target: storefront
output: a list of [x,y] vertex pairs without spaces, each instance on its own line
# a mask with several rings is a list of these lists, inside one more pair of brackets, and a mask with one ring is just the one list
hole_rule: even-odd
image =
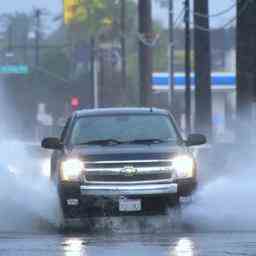
[[[212,73],[211,77],[212,91],[212,110],[213,114],[212,117],[214,137],[219,140],[229,141],[233,139],[234,133],[233,129],[236,116],[236,77],[234,73]],[[176,113],[179,118],[179,124],[183,130],[185,127],[184,119],[185,113],[185,75],[182,73],[176,73],[174,79],[175,83],[174,90],[174,107],[172,111]],[[153,73],[153,80],[154,105],[160,107],[168,108],[169,88],[169,77],[168,73]],[[194,127],[195,107],[195,78],[193,73],[191,76],[191,91],[192,127]]]

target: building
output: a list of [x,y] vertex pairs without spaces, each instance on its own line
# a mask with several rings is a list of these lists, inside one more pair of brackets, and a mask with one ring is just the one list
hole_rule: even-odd
[[[222,140],[231,140],[234,135],[234,131],[232,130],[236,117],[236,77],[235,73],[212,73],[211,78],[212,90],[213,128],[215,138]],[[169,81],[169,73],[153,73],[153,90],[154,94],[155,104],[160,107],[167,107],[168,105]],[[183,123],[185,112],[185,73],[176,73],[174,79],[175,83],[174,90],[174,107],[173,111],[179,113],[180,126],[184,129]],[[195,114],[195,93],[194,95],[195,87],[195,78],[194,74],[191,74],[191,87],[192,93],[191,98],[192,106],[192,127],[194,127],[193,123]]]

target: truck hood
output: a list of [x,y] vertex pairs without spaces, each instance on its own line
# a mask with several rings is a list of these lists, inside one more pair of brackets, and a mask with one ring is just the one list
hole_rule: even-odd
[[167,143],[162,143],[160,144],[153,144],[149,145],[133,144],[113,145],[109,146],[78,146],[71,149],[67,150],[68,157],[78,157],[87,161],[117,161],[134,160],[167,159],[175,155],[180,154],[187,152],[186,147],[182,146],[178,146],[177,144]]

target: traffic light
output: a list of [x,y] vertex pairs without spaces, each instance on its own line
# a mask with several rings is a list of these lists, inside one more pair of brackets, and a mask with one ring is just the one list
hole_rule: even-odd
[[79,98],[75,96],[74,95],[71,99],[71,105],[72,111],[75,111],[79,108],[80,102]]

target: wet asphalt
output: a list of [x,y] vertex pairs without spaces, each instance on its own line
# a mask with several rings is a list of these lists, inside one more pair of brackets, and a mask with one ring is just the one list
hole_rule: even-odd
[[135,217],[96,219],[90,223],[90,227],[86,224],[78,229],[73,224],[64,231],[48,225],[41,222],[39,226],[31,231],[19,233],[15,232],[4,232],[0,233],[0,256],[59,256],[164,256],[216,256],[231,255],[252,256],[256,255],[256,232],[221,231],[199,230],[194,226],[185,225],[179,221],[175,211],[167,216],[141,217]]
[[59,256],[151,256],[168,256],[192,256],[201,255],[205,256],[240,255],[256,255],[256,233],[183,233],[161,232],[159,233],[148,233],[106,234],[96,234],[92,235],[84,234],[9,234],[0,234],[0,255],[9,256],[25,255],[28,256],[32,255]]

